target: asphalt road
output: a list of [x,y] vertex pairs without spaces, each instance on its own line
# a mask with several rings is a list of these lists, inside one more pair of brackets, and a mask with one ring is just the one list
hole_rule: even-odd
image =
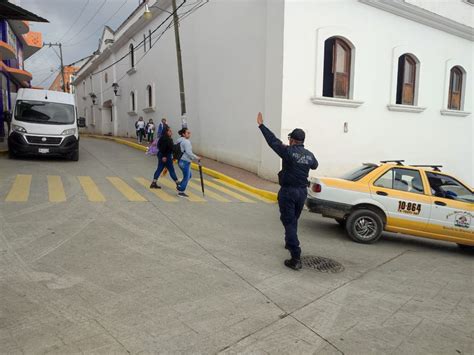
[[170,183],[157,195],[145,187],[155,168],[156,160],[128,147],[105,141],[81,139],[80,162],[44,159],[9,160],[0,156],[0,353],[211,353],[422,354],[474,354],[473,275],[473,255],[461,252],[454,244],[397,235],[385,235],[376,245],[361,245],[350,241],[336,223],[303,211],[299,231],[304,255],[329,258],[343,264],[344,270],[336,273],[304,269],[298,273],[284,267],[283,230],[279,222],[277,206],[219,183],[207,177],[209,194],[203,199],[196,180],[191,200],[178,199]]

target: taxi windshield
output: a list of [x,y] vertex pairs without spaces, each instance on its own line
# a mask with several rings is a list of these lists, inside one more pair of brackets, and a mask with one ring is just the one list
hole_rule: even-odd
[[361,167],[359,167],[341,176],[341,179],[352,181],[358,181],[371,172],[376,168],[377,168],[377,165],[373,164],[365,164]]

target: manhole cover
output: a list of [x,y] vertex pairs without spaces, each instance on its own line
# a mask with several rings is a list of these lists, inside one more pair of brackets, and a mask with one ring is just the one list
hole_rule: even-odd
[[344,266],[336,261],[328,258],[317,256],[301,256],[301,260],[303,268],[313,269],[320,272],[325,272],[338,273],[344,271]]

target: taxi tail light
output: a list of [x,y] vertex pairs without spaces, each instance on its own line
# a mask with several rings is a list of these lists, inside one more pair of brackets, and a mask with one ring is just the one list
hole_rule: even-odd
[[316,193],[320,193],[322,190],[322,186],[319,184],[312,184],[312,188],[311,186],[312,191]]

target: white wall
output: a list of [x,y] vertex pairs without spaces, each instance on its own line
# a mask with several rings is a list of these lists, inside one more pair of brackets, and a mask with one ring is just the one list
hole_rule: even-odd
[[[441,116],[440,111],[443,107],[446,82],[446,62],[451,59],[451,63],[461,63],[467,72],[465,96],[465,111],[472,111],[472,101],[473,47],[472,42],[397,16],[352,0],[287,0],[285,7],[284,68],[282,133],[299,126],[307,131],[307,147],[314,152],[321,164],[316,175],[338,175],[363,162],[377,162],[384,159],[406,159],[408,163],[441,163],[446,169],[474,186],[473,155],[473,132],[472,115],[465,117]],[[323,68],[317,65],[317,59],[323,49],[323,42],[317,40],[318,34],[330,31],[336,34],[346,34],[355,45],[354,99],[364,102],[359,108],[351,108],[313,104],[310,99],[322,89],[315,84],[319,79]],[[419,113],[388,111],[387,106],[391,101],[393,61],[393,55],[399,45],[412,52],[421,59],[419,90],[419,106],[426,106],[426,111]],[[349,133],[343,132],[344,122],[348,123]]]
[[[263,145],[263,139],[256,125],[257,111],[264,111],[267,125],[278,133],[281,126],[281,109],[283,45],[283,12],[284,0],[212,0],[181,22],[180,29],[188,123],[193,135],[192,140],[195,151],[205,156],[259,173],[263,176],[275,179],[275,173],[279,167],[279,159]],[[150,50],[148,40],[146,56],[142,47],[135,51],[136,73],[126,74],[130,67],[128,58],[115,66],[115,81],[119,83],[121,96],[113,98],[118,116],[118,126],[114,134],[135,136],[134,122],[141,115],[147,122],[150,117],[156,122],[165,116],[175,132],[181,127],[179,93],[174,31],[172,27]],[[165,16],[161,16],[150,21],[133,33],[119,48],[113,47],[113,55],[119,59],[127,52],[130,42],[136,46],[142,41],[144,32],[148,37],[148,30],[156,28]],[[146,107],[146,88],[148,84],[155,84],[155,111],[146,113],[142,110]],[[129,94],[134,89],[137,93],[137,116],[129,115]],[[111,98],[111,88],[102,88],[100,96],[100,104]],[[105,67],[112,62],[109,58],[93,72]],[[100,76],[96,75],[94,82],[96,86]],[[121,28],[122,34],[127,30],[126,26]],[[115,38],[116,43],[124,40]]]
[[474,6],[467,3],[467,1],[461,0],[405,0],[406,2],[424,9],[468,26],[472,26],[474,17]]

